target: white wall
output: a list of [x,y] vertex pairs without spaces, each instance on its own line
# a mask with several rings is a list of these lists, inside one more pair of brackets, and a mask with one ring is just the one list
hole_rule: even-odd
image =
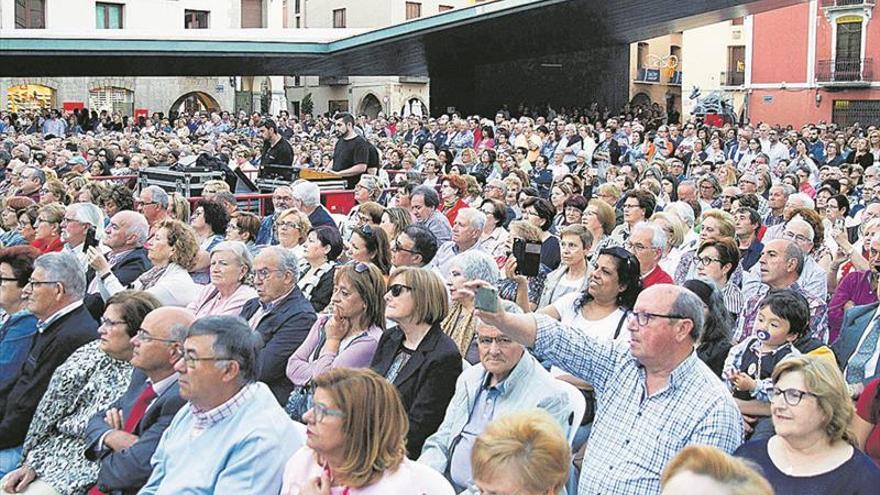
[[722,90],[732,98],[736,111],[740,110],[743,98],[743,92],[736,88],[728,87],[722,73],[726,73],[728,69],[728,46],[747,46],[751,40],[750,27],[751,23],[735,26],[728,21],[684,31],[682,37],[682,45],[683,57],[688,60],[687,68],[683,73],[682,89],[683,99],[682,112],[684,116],[689,116],[694,102],[688,98],[694,86],[699,87],[703,96],[714,90]]

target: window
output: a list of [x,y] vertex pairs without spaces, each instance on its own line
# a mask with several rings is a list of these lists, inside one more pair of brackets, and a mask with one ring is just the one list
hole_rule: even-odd
[[296,16],[295,19],[295,28],[300,28],[301,26],[301,20],[300,16]]
[[639,42],[637,46],[637,68],[641,69],[646,67],[647,63],[649,47],[648,43]]
[[45,29],[45,0],[15,0],[15,27],[18,29]]
[[866,122],[877,122],[880,118],[880,100],[834,100],[832,111],[832,122],[842,127],[850,127],[856,122],[860,123],[864,126]]
[[440,5],[439,8],[439,12],[442,13],[454,9],[454,7],[449,5]]
[[725,84],[729,86],[738,86],[744,84],[745,68],[745,46],[728,46],[728,60]]
[[241,0],[241,28],[245,29],[254,28],[264,28],[263,17],[263,0]]
[[348,100],[328,100],[328,109],[330,114],[332,115],[338,112],[349,112],[349,104]]
[[207,29],[209,26],[209,11],[189,10],[185,10],[185,29]]
[[408,20],[417,18],[421,17],[421,4],[417,2],[406,2],[405,7],[406,5],[406,19]]
[[96,29],[123,29],[123,4],[104,3],[98,2],[96,5]]
[[300,14],[301,12],[301,0],[295,0],[294,7],[294,13],[296,14]]
[[862,18],[857,16],[848,16],[839,19],[837,23],[833,80],[838,81],[858,81],[861,77]]
[[333,28],[346,28],[346,9],[337,9],[333,10]]
[[744,19],[743,17],[739,17],[731,20],[731,25],[736,26],[742,26],[744,23]]

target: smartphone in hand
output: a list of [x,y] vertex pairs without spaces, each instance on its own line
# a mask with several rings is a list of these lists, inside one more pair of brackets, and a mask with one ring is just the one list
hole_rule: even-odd
[[475,290],[475,308],[480,310],[494,313],[498,311],[498,293],[496,287],[480,287]]

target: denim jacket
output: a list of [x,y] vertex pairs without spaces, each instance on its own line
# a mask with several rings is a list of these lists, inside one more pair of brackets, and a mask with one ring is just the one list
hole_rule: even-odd
[[26,309],[10,315],[8,319],[0,328],[0,390],[4,390],[17,381],[36,333],[37,318]]

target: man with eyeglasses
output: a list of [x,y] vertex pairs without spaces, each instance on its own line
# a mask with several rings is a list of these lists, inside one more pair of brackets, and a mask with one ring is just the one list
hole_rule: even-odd
[[38,405],[56,368],[64,362],[76,349],[97,338],[97,323],[82,304],[82,299],[85,288],[85,276],[75,257],[69,253],[62,252],[45,254],[36,259],[30,280],[23,290],[22,295],[27,301],[27,309],[37,317],[37,334],[31,347],[20,376],[10,387],[0,393],[0,478],[18,466],[21,446]]
[[759,203],[758,211],[762,218],[767,215],[769,211],[768,202],[762,195],[758,193],[757,184],[758,186],[758,180],[756,175],[752,173],[745,173],[739,178],[738,186],[742,193],[743,194],[753,194],[757,196]]
[[667,234],[661,226],[652,222],[643,222],[635,225],[632,234],[625,244],[627,250],[631,252],[638,260],[641,274],[642,287],[647,288],[659,284],[673,284],[673,278],[658,265],[667,243]]
[[253,265],[254,283],[258,296],[246,302],[242,308],[240,315],[261,338],[263,343],[259,353],[259,371],[257,379],[267,384],[279,403],[285,405],[294,386],[286,376],[286,367],[288,359],[303,342],[317,318],[313,306],[297,286],[299,276],[298,259],[291,251],[278,246],[272,246],[264,249],[255,257]]
[[431,263],[438,250],[438,242],[434,234],[424,226],[416,224],[411,224],[403,229],[391,244],[391,262],[394,267],[402,267],[406,266],[419,267],[423,267]]
[[195,321],[186,331],[179,358],[174,368],[179,374],[179,395],[190,403],[179,410],[165,432],[152,458],[152,472],[146,484],[138,493],[144,495],[183,493],[216,493],[275,494],[281,491],[283,469],[287,461],[305,442],[305,426],[295,423],[288,417],[266,385],[258,381],[259,362],[257,356],[263,341],[240,318],[231,316],[208,316]]
[[[85,457],[100,464],[96,485],[89,495],[101,493],[134,493],[145,484],[152,470],[150,461],[162,435],[179,409],[186,403],[180,396],[178,374],[173,367],[179,358],[179,347],[183,332],[196,320],[190,311],[176,307],[163,307],[150,312],[143,320],[136,336],[132,338],[133,354],[130,363],[136,370],[125,394],[105,410],[98,411],[90,420],[85,431],[86,450]],[[103,325],[113,325],[112,321],[102,319]]]
[[[539,361],[557,366],[594,386],[599,402],[579,480],[579,493],[606,493],[637,495],[660,492],[660,474],[667,462],[683,447],[693,444],[711,445],[731,454],[743,441],[742,417],[732,398],[716,375],[697,357],[694,348],[701,336],[704,319],[704,304],[693,292],[681,286],[658,284],[641,292],[627,321],[630,338],[612,341],[595,339],[579,329],[566,326],[548,316],[540,314],[514,315],[502,309],[493,313],[478,310],[477,315],[482,321],[499,329],[507,336],[530,349]],[[475,287],[487,284],[478,280],[468,285]]]
[[40,201],[40,191],[46,180],[46,175],[42,170],[36,167],[27,167],[22,170],[18,179],[18,189],[14,195],[28,197],[38,204]]
[[771,290],[789,289],[801,294],[808,302],[810,309],[810,336],[819,339],[824,343],[828,343],[827,305],[825,299],[812,292],[798,281],[804,271],[807,255],[797,240],[783,239],[776,239],[766,243],[759,260],[760,284],[752,287],[743,286],[743,294],[746,298],[745,310],[739,320],[734,336],[734,343],[741,342],[754,334],[754,328],[761,301]]
[[104,235],[103,214],[97,206],[91,203],[73,203],[66,207],[65,214],[61,224],[62,229],[61,237],[64,242],[64,250],[75,255],[84,273],[88,270],[90,258],[87,254],[84,244],[90,231],[93,233],[92,241],[94,246],[98,246]]
[[411,194],[411,211],[416,218],[416,223],[424,226],[432,232],[440,243],[451,240],[452,230],[450,222],[444,214],[439,211],[440,199],[437,191],[433,188],[422,185],[415,188]]
[[[565,431],[578,425],[570,426],[568,420],[572,408],[565,389],[521,344],[513,341],[491,325],[478,321],[476,327],[476,337],[480,362],[466,369],[458,379],[454,395],[438,430],[426,440],[418,461],[429,466],[446,476],[458,493],[473,483],[470,459],[475,440],[493,420],[513,412],[537,408],[545,411],[552,416]],[[505,301],[506,310],[514,314],[523,312],[516,304]]]
[[279,186],[272,192],[273,213],[263,217],[257,237],[255,241],[257,245],[278,245],[277,233],[275,228],[275,222],[280,214],[284,211],[294,206],[294,198],[292,190],[289,186]]
[[147,186],[136,198],[136,202],[137,211],[143,215],[147,220],[150,227],[150,235],[152,236],[157,228],[165,219],[169,218],[168,210],[169,200],[168,193],[157,186]]

